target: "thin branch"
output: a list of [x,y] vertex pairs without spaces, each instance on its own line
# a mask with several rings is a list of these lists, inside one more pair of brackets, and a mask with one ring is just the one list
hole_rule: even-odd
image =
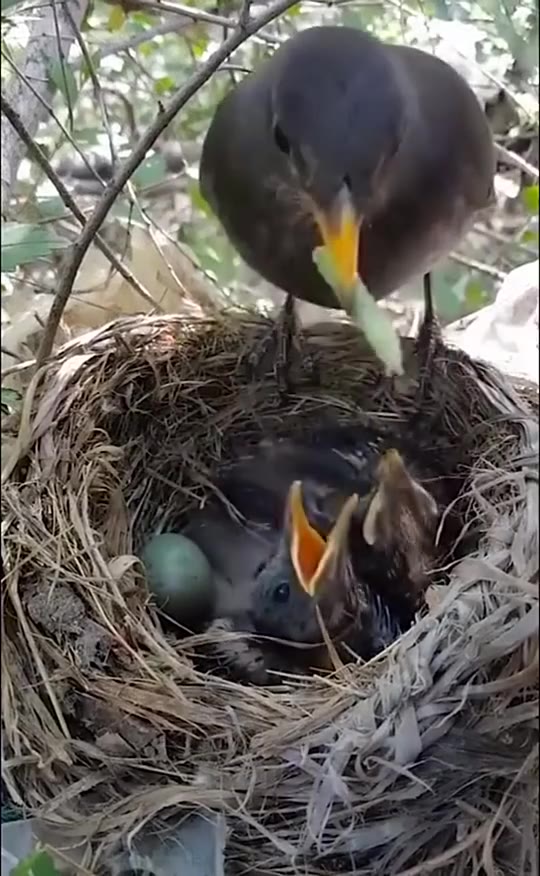
[[105,58],[114,55],[120,54],[127,50],[136,48],[140,45],[150,42],[156,37],[167,35],[171,33],[179,33],[188,28],[193,26],[193,20],[189,19],[184,21],[179,20],[178,16],[170,16],[163,22],[155,26],[141,32],[122,39],[107,42],[101,49],[97,50],[95,57],[100,61]]
[[74,19],[68,7],[66,7],[65,12],[80,50],[83,58],[86,64],[89,76],[92,83],[95,98],[99,105],[109,144],[109,148],[111,160],[111,165],[114,171],[117,161],[117,155],[109,116],[98,77],[92,59],[77,23]]
[[[64,203],[84,228],[87,224],[87,219],[76,203],[67,189],[50,164],[44,152],[34,141],[17,113],[11,106],[3,94],[0,94],[0,103],[1,111],[26,147],[30,156],[46,175],[56,189],[60,197]],[[114,252],[97,233],[94,240],[96,246],[120,274],[155,311],[161,310],[150,294],[131,272],[116,256]]]
[[[44,109],[51,100],[54,89],[49,77],[50,65],[68,55],[73,39],[72,32],[64,12],[64,4],[54,9],[52,2],[31,24],[28,44],[21,72],[22,77],[13,77],[4,87],[6,96],[10,105],[15,108],[23,123],[33,139],[41,122],[45,117]],[[18,170],[26,149],[25,144],[17,135],[13,129],[9,128],[3,133],[1,145],[1,207],[3,216],[8,213],[12,189],[17,178]],[[79,25],[82,21],[88,7],[88,0],[66,0],[65,8],[70,8],[73,18]],[[55,25],[55,16],[57,20],[58,30]],[[29,81],[33,87],[29,90]]]
[[450,259],[455,262],[476,271],[483,273],[496,279],[502,281],[506,278],[507,274],[492,266],[474,259],[463,256],[454,252],[450,254]]
[[252,35],[293,6],[297,0],[278,0],[256,18],[250,19],[245,26],[239,26],[199,68],[176,93],[168,105],[160,109],[157,118],[140,139],[127,160],[120,166],[107,186],[74,246],[71,255],[64,261],[59,277],[57,291],[49,314],[37,357],[38,369],[51,353],[58,325],[72,289],[73,283],[85,254],[120,192],[140,164],[161,133],[170,123],[181,109],[209,79],[217,68],[242,44]]
[[497,143],[495,146],[496,153],[501,160],[516,167],[537,181],[540,177],[540,173],[538,169],[520,156]]
[[[221,15],[176,3],[168,2],[168,0],[128,0],[130,10],[145,10],[158,14],[166,13],[188,19],[195,22],[200,22],[225,28],[239,30],[243,28],[242,20],[226,17]],[[257,37],[267,43],[274,45],[283,41],[284,39],[274,34],[266,34],[262,29],[257,32]],[[106,0],[112,4],[115,0]],[[267,19],[269,23],[273,19]]]

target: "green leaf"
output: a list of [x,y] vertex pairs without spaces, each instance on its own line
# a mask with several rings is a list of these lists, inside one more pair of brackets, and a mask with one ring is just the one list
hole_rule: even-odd
[[131,12],[130,17],[130,22],[135,25],[137,25],[137,30],[143,30],[148,27],[152,27],[155,23],[155,20],[153,16],[147,13],[139,11]]
[[490,296],[489,294],[478,280],[471,280],[466,286],[464,298],[467,308],[470,312],[475,312],[490,302]]
[[67,105],[72,107],[77,99],[78,91],[77,83],[69,62],[57,60],[49,65],[48,73],[49,79],[65,98]]
[[286,14],[287,19],[288,18],[295,18],[299,16],[301,12],[301,3],[298,3],[289,8],[289,9]]
[[19,407],[22,400],[22,394],[15,390],[7,387],[1,387],[1,394],[0,398],[2,413],[9,414],[15,411]]
[[52,252],[66,248],[70,242],[57,236],[49,226],[18,223],[5,223],[2,228],[2,235],[0,252],[1,256],[1,271],[6,272],[12,271],[20,265],[31,263],[39,259],[49,256]]
[[154,42],[146,42],[139,45],[137,51],[145,58],[149,57],[157,51],[158,47]]
[[118,5],[116,5],[111,8],[107,23],[107,27],[110,32],[114,32],[120,30],[124,25],[126,18],[126,14],[123,8]]
[[66,207],[60,197],[55,196],[54,196],[37,199],[36,204],[39,214],[39,215],[48,220],[60,218],[66,214]]
[[144,161],[134,174],[132,178],[135,185],[140,188],[144,188],[155,184],[162,181],[166,177],[167,173],[166,163],[164,157],[160,155],[155,155]]
[[539,211],[539,185],[532,185],[524,188],[522,195],[525,205],[529,212],[534,215],[538,215]]
[[209,40],[206,31],[199,27],[196,32],[196,36],[191,42],[191,47],[194,54],[196,58],[200,58],[204,53],[207,49]]
[[526,229],[528,230],[524,231],[521,237],[521,242],[525,244],[529,244],[538,245],[539,241],[539,233],[531,229]]
[[51,857],[46,852],[38,851],[29,856],[18,864],[11,872],[11,876],[60,876],[60,875]]
[[77,142],[80,147],[84,145],[88,146],[92,145],[96,145],[99,141],[99,137],[100,131],[96,128],[85,128],[83,127],[77,130]]
[[193,181],[188,184],[188,192],[193,205],[195,207],[207,216],[211,215],[211,210],[208,204],[202,195],[198,182]]
[[156,80],[154,84],[154,90],[159,96],[169,93],[175,89],[176,85],[174,80],[169,76],[165,76]]
[[1,0],[1,11],[4,12],[8,9],[18,5],[22,5],[25,0]]
[[[82,81],[85,82],[90,78],[91,73],[90,66],[87,61],[86,57],[83,57],[81,64],[80,73]],[[101,52],[98,50],[93,53],[89,53],[89,59],[92,65],[94,72],[98,71],[101,61]]]

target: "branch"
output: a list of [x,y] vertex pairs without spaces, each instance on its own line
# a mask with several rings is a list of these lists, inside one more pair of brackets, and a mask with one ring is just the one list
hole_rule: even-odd
[[[0,104],[2,113],[10,123],[10,130],[14,131],[26,147],[31,158],[41,169],[55,187],[60,197],[66,206],[73,214],[83,227],[88,223],[86,217],[72,197],[67,189],[50,164],[43,150],[35,143],[16,112],[11,106],[3,94],[0,94]],[[154,310],[160,311],[159,307],[150,294],[142,285],[132,273],[116,256],[114,252],[100,236],[96,234],[94,242],[96,246],[108,259],[113,267],[121,274]],[[4,137],[7,132],[3,130]]]
[[499,144],[495,144],[495,149],[499,159],[514,166],[530,176],[532,178],[536,180],[540,179],[540,174],[539,170],[520,156]]
[[64,260],[59,276],[57,289],[47,321],[37,356],[37,368],[41,366],[51,353],[57,329],[80,265],[91,243],[120,192],[140,164],[161,133],[170,123],[181,109],[209,79],[230,54],[254,34],[295,4],[298,0],[278,0],[258,16],[237,27],[234,31],[176,93],[167,106],[160,107],[157,118],[140,139],[127,160],[120,165],[112,179],[106,187],[85,227],[73,247],[71,254]]
[[96,54],[96,58],[100,61],[109,56],[119,54],[130,49],[136,48],[140,45],[152,41],[155,37],[167,35],[171,33],[179,33],[188,28],[192,27],[193,23],[192,19],[187,19],[183,21],[176,16],[169,16],[160,24],[124,38],[107,42],[103,47],[97,50]]
[[[241,14],[237,19],[227,17],[208,11],[166,0],[124,0],[124,8],[131,10],[144,10],[151,13],[158,14],[166,13],[174,16],[178,16],[196,23],[204,23],[228,29],[232,28],[241,29],[244,24]],[[280,36],[262,32],[262,28],[257,32],[257,38],[272,45],[284,41]],[[104,0],[112,4],[115,0]],[[267,24],[273,19],[267,19]],[[241,8],[245,10],[245,5]]]
[[[16,111],[32,140],[46,114],[43,104],[50,103],[55,89],[49,78],[51,64],[67,58],[74,36],[63,5],[58,3],[53,11],[54,0],[32,23],[22,69],[23,77],[13,76],[5,88],[5,95],[8,102]],[[26,151],[26,146],[11,126],[3,134],[1,144],[1,208],[3,216],[7,216],[12,189],[16,181],[18,170]],[[65,0],[73,19],[80,25],[87,11],[88,0]],[[29,90],[24,79],[33,84],[33,91]],[[41,96],[42,102],[36,96],[36,92]]]

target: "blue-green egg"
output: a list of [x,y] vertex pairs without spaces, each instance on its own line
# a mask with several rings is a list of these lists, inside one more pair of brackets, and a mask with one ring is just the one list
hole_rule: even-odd
[[215,595],[215,583],[212,569],[205,555],[193,541],[178,533],[169,532],[154,536],[145,546],[141,554],[141,559],[145,567],[150,591],[154,595],[156,604],[161,610],[179,623],[185,626],[208,619],[212,612]]

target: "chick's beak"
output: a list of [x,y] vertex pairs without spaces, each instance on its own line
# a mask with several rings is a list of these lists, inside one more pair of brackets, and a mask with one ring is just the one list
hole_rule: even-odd
[[348,549],[348,537],[351,519],[358,504],[358,497],[355,493],[345,503],[328,537],[324,539],[311,525],[308,521],[302,501],[301,482],[293,482],[289,495],[289,500],[291,535],[291,559],[299,582],[303,589],[313,598],[317,595],[323,582],[329,580],[337,569],[344,552]]
[[[340,284],[340,291],[344,296],[355,287],[359,271],[358,256],[360,236],[361,218],[357,214],[351,200],[349,190],[344,185],[328,211],[316,211],[316,219],[324,245],[331,259],[333,267]],[[347,302],[344,298],[343,303],[346,308]]]
[[399,485],[407,485],[411,483],[411,477],[401,455],[397,449],[389,449],[382,457],[379,463],[377,471],[379,482],[384,486],[388,488]]

